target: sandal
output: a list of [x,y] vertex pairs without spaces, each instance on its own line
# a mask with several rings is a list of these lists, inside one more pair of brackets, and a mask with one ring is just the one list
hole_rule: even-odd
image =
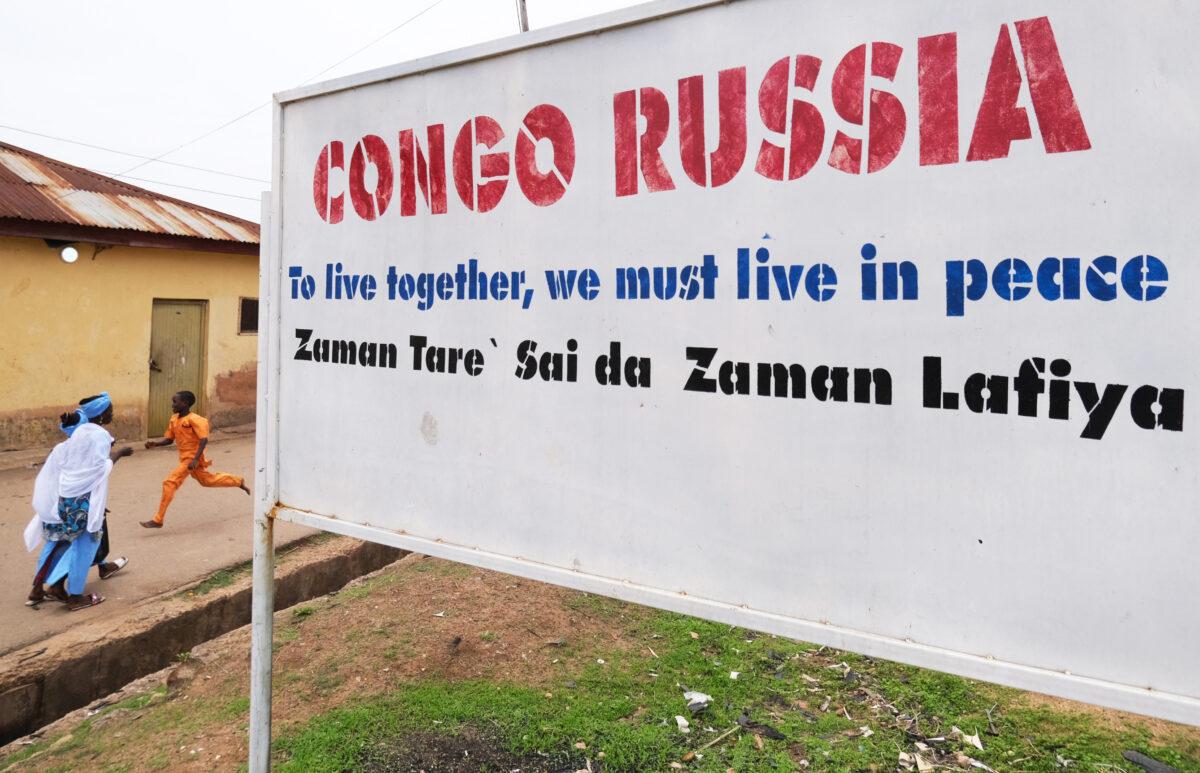
[[71,597],[68,601],[68,611],[78,611],[101,604],[106,599],[94,593],[89,593],[76,597]]
[[101,580],[105,580],[111,577],[121,569],[128,564],[128,559],[122,556],[111,562],[107,562],[100,565],[98,572]]
[[33,589],[25,602],[25,606],[33,608],[37,608],[42,602],[46,600],[47,595],[43,588],[38,587]]

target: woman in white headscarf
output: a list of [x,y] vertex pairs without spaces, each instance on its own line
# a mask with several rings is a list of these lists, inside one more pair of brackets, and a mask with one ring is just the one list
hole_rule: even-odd
[[[33,501],[35,514],[24,534],[27,549],[32,553],[44,542],[28,603],[35,606],[48,596],[67,603],[72,611],[94,606],[105,600],[95,593],[84,594],[87,575],[106,539],[105,512],[109,476],[116,461],[133,453],[133,448],[113,449],[114,439],[102,426],[112,421],[112,404],[107,392],[80,401],[79,410],[61,415],[61,428],[69,437],[51,451],[36,480]],[[125,564],[124,558],[115,563],[101,565],[102,577],[106,565],[112,573]]]

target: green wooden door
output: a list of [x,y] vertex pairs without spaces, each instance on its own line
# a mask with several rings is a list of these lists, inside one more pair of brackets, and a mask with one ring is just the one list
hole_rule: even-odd
[[154,300],[153,304],[149,370],[150,380],[148,416],[148,433],[150,437],[161,436],[167,427],[171,414],[171,395],[182,390],[192,391],[199,399],[193,410],[203,412],[205,340],[207,301]]

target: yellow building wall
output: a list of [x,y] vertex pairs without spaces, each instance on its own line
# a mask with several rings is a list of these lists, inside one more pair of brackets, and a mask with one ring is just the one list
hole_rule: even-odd
[[78,244],[79,259],[70,265],[40,239],[0,237],[0,450],[35,447],[62,439],[57,415],[73,408],[81,397],[108,390],[115,404],[114,436],[129,440],[146,437],[152,305],[155,298],[208,301],[204,409],[216,427],[254,420],[257,335],[238,335],[239,298],[258,296],[258,256],[175,250]]

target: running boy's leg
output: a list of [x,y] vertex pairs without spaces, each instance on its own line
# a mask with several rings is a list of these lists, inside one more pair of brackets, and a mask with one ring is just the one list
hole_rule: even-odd
[[199,467],[191,472],[192,477],[204,487],[237,487],[249,494],[249,490],[242,476],[219,472],[215,473]]
[[189,471],[186,463],[182,463],[172,470],[162,484],[162,495],[158,510],[152,521],[142,522],[143,526],[150,528],[162,526],[167,509],[174,497],[176,492],[188,476]]

